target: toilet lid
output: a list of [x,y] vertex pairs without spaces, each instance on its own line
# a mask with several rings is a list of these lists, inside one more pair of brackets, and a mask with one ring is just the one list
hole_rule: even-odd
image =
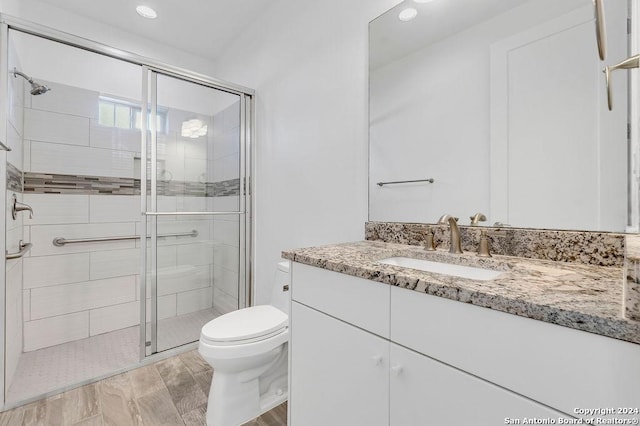
[[288,323],[288,317],[285,313],[274,307],[269,305],[260,305],[231,312],[214,319],[206,324],[202,329],[202,337],[213,342],[227,342],[248,340],[271,334],[279,330],[286,328]]

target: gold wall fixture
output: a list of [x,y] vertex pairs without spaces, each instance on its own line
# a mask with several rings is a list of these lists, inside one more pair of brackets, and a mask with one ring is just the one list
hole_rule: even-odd
[[620,69],[628,69],[639,68],[640,64],[640,55],[636,55],[626,59],[615,65],[606,67],[602,70],[605,74],[605,81],[607,93],[608,107],[610,112],[613,108],[612,96],[611,73],[614,71]]
[[606,30],[604,10],[604,0],[594,0],[595,23],[596,29],[596,36],[599,56],[601,61],[606,59]]

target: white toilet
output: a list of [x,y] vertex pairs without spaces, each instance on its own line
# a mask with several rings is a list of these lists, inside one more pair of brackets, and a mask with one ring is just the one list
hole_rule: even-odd
[[213,378],[209,395],[206,418],[207,426],[237,426],[254,418],[287,400],[288,394],[288,323],[289,301],[288,291],[289,281],[289,261],[279,262],[271,297],[271,305],[260,305],[242,309],[225,314],[209,322],[202,328],[198,351],[214,370]]

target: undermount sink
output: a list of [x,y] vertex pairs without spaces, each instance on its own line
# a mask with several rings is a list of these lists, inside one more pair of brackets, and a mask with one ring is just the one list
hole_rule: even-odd
[[502,274],[502,272],[483,268],[451,264],[424,260],[404,257],[391,257],[376,261],[379,263],[390,265],[399,266],[423,271],[482,281],[488,281],[496,278]]

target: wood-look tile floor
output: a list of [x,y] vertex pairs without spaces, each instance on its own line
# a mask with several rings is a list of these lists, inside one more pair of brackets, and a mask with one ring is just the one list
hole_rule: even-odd
[[[194,350],[115,376],[4,412],[0,414],[0,426],[36,425],[51,426],[66,426],[77,425],[94,426],[111,425],[118,426],[137,425],[154,426],[165,425],[178,426],[205,425],[205,416],[208,393],[213,373],[209,365]],[[245,425],[246,426],[286,426],[286,402]]]

